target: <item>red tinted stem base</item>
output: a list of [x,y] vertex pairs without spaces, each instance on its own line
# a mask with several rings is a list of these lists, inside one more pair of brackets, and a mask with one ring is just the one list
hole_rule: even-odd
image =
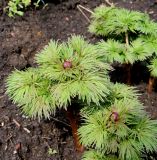
[[155,81],[154,77],[150,77],[149,80],[148,84],[147,89],[148,94],[151,94],[153,89],[154,81]]
[[75,114],[74,110],[71,106],[67,108],[66,114],[70,124],[72,131],[72,133],[74,141],[75,146],[77,151],[79,152],[83,152],[84,150],[84,146],[82,146],[79,141],[78,131],[77,133],[78,129],[78,122],[79,116],[76,114]]

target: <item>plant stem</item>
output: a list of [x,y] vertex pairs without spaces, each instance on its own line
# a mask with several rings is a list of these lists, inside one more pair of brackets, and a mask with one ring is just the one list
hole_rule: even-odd
[[77,132],[78,130],[78,115],[75,115],[75,111],[74,110],[70,105],[67,109],[66,114],[70,124],[72,130],[72,134],[74,139],[74,143],[77,151],[82,152],[84,151],[84,146],[81,145],[79,141],[79,137]]
[[155,79],[155,78],[150,76],[149,78],[148,87],[147,85],[147,90],[148,94],[151,94],[152,92]]
[[[125,63],[125,67],[127,72],[127,84],[130,85],[131,83],[131,65],[132,64],[128,63],[126,65]],[[125,32],[125,40],[126,46],[126,50],[127,52],[127,48],[129,47],[129,39],[128,32]]]
[[129,45],[129,39],[128,32],[125,32],[125,39],[126,47],[130,46]]

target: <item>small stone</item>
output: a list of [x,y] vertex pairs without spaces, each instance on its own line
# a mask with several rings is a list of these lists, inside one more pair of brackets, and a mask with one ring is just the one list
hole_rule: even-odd
[[22,118],[28,119],[29,117],[25,115],[22,115]]
[[67,17],[64,18],[66,19],[64,20],[69,21],[69,18]]
[[149,14],[154,14],[154,11],[149,11]]
[[4,122],[2,122],[1,124],[2,128],[4,126]]

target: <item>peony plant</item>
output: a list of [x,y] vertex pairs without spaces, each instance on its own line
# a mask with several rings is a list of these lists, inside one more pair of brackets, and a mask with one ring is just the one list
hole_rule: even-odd
[[92,14],[91,18],[91,22],[89,27],[89,31],[94,34],[99,36],[103,36],[105,40],[103,40],[97,44],[98,51],[104,54],[104,61],[111,63],[117,62],[125,66],[127,73],[127,83],[130,84],[131,82],[131,70],[132,66],[135,62],[147,60],[152,57],[157,55],[157,47],[156,49],[157,43],[157,23],[150,19],[147,13],[143,13],[136,11],[131,11],[127,9],[119,8],[113,6],[109,7],[101,6],[96,8]]
[[99,109],[94,104],[92,113],[87,109],[82,110],[82,115],[84,118],[84,122],[79,129],[80,141],[87,149],[84,153],[82,159],[85,160],[141,160],[144,155],[150,152],[156,151],[157,147],[157,120],[151,120],[144,110],[143,105],[139,101],[137,92],[131,87],[122,84],[118,84],[113,85],[112,88],[111,96],[108,97],[110,103],[103,103]]
[[[111,68],[108,64],[103,62],[102,53],[98,52],[97,47],[84,40],[82,36],[73,36],[66,42],[61,43],[51,40],[50,42],[45,48],[36,55],[35,59],[38,64],[36,68],[31,67],[23,71],[16,70],[11,73],[7,79],[7,94],[9,95],[10,99],[20,107],[23,113],[30,117],[39,119],[43,118],[47,118],[51,119],[51,115],[58,109],[64,109],[72,129],[72,132],[76,149],[81,152],[85,150],[82,159],[85,160],[113,160],[139,160],[143,152],[148,151],[154,151],[157,146],[157,121],[149,118],[143,108],[143,105],[139,102],[137,91],[125,85],[116,83],[116,84],[111,83],[108,76],[108,72]],[[83,122],[79,129],[79,121]]]
[[77,150],[82,150],[82,146],[79,144],[77,132],[79,111],[83,103],[90,105],[92,103],[96,105],[100,105],[100,102],[104,101],[104,99],[110,91],[109,86],[110,86],[110,82],[107,74],[110,67],[109,65],[101,61],[101,54],[98,53],[96,47],[86,41],[80,36],[72,36],[67,43],[63,43],[59,44],[58,42],[51,40],[49,44],[39,53],[36,55],[35,59],[38,64],[38,68],[29,68],[23,71],[16,70],[12,72],[9,76],[7,80],[7,93],[12,100],[22,109],[22,112],[30,117],[39,119],[44,118],[50,118],[51,114],[55,112],[57,108],[65,110],[69,121],[71,125],[74,139]]

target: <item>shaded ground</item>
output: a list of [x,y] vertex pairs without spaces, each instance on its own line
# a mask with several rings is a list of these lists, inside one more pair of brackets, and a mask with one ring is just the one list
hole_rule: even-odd
[[[36,120],[31,120],[21,114],[19,109],[9,101],[7,96],[5,94],[5,80],[7,76],[14,68],[23,69],[27,67],[35,65],[33,59],[36,52],[43,48],[43,46],[47,44],[51,38],[57,40],[65,40],[72,34],[81,34],[91,41],[96,41],[97,39],[87,31],[88,23],[81,13],[77,10],[76,5],[80,4],[89,8],[92,9],[100,4],[104,3],[104,0],[67,0],[57,4],[49,3],[45,9],[34,10],[33,8],[29,8],[23,17],[17,17],[14,19],[7,17],[3,11],[4,4],[0,2],[0,160],[81,160],[80,156],[75,151],[67,120],[63,121],[62,115],[58,115],[54,118],[52,117],[51,121],[41,121],[40,123]],[[119,6],[144,11],[150,14],[152,18],[157,19],[157,1],[153,0],[112,0]],[[153,118],[157,118],[157,94],[154,92],[149,98],[146,92],[146,83],[141,83],[137,86],[141,95],[140,99],[147,107],[148,110]],[[18,153],[14,152],[18,148],[20,148]],[[122,72],[118,73],[122,75]],[[19,123],[21,127],[18,127]]]

